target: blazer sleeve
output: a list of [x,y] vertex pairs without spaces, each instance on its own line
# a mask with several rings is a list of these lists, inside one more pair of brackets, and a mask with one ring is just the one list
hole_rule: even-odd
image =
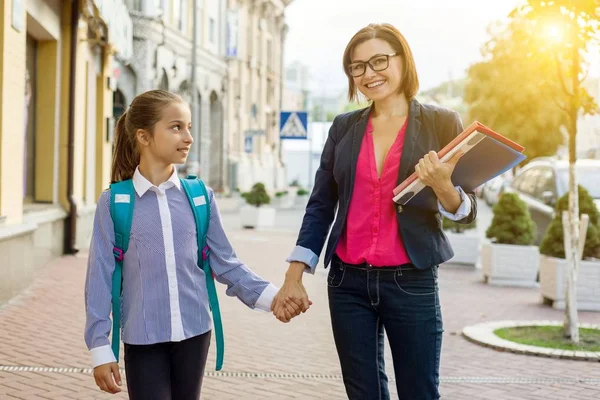
[[[338,187],[333,175],[337,131],[340,125],[340,116],[334,119],[323,149],[319,167],[316,172],[314,186],[309,199],[294,251],[287,261],[303,261],[308,265],[313,273],[335,215],[335,211],[338,203]],[[311,255],[299,260],[297,256],[303,254]]]
[[[443,141],[442,146],[446,145],[461,133],[464,129],[461,117],[459,113],[455,111],[450,111],[446,120],[447,122],[442,125],[443,129],[442,133]],[[455,222],[465,224],[469,224],[473,222],[477,215],[477,200],[474,191],[464,191],[464,192],[470,201],[471,208],[469,213],[463,218]]]

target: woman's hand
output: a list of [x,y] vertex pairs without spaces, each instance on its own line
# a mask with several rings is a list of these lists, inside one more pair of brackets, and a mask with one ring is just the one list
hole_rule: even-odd
[[431,151],[423,157],[415,167],[415,169],[421,182],[426,185],[431,187],[439,201],[445,210],[453,214],[458,210],[462,202],[461,196],[452,183],[451,177],[458,161],[464,154],[459,152],[446,162],[441,162],[438,157],[436,152]]
[[458,161],[462,157],[462,153],[455,154],[451,159],[446,162],[441,162],[438,157],[436,152],[431,151],[421,159],[415,167],[415,170],[421,182],[426,185],[431,187],[435,191],[442,189],[446,189],[449,187],[453,187],[451,177]]
[[285,323],[289,322],[292,318],[308,310],[312,302],[308,299],[308,295],[302,283],[302,276],[303,272],[306,267],[303,263],[295,262],[291,263],[282,286],[272,302],[271,308],[275,316],[281,321]]
[[121,387],[122,383],[119,370],[118,363],[113,362],[98,366],[94,368],[94,377],[97,385],[101,390],[109,393],[114,394],[121,392],[120,385]]

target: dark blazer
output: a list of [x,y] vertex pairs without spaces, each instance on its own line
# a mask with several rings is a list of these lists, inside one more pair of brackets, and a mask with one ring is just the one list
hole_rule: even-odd
[[[350,200],[353,194],[358,156],[368,120],[370,107],[337,116],[334,120],[323,150],[313,189],[308,203],[299,236],[296,244],[320,255],[335,215],[335,220],[327,245],[324,262],[325,268],[329,265],[341,234],[345,227]],[[397,182],[400,183],[412,173],[416,164],[429,150],[439,151],[463,130],[461,119],[457,112],[436,106],[421,104],[414,98],[410,103],[408,122]],[[400,234],[412,263],[419,269],[424,269],[438,265],[452,258],[454,254],[447,237],[442,230],[442,218],[437,210],[428,210],[412,207],[408,204],[397,208],[396,216],[398,220]],[[471,199],[472,207],[470,214],[458,223],[469,224],[475,219],[477,212],[477,202],[473,192],[466,192]],[[393,201],[391,192],[388,201]]]

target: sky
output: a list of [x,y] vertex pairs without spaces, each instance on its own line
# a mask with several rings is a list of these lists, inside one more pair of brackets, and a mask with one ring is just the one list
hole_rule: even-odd
[[422,91],[431,88],[449,79],[463,77],[469,65],[482,60],[481,47],[490,38],[486,28],[495,21],[506,20],[508,13],[521,2],[517,0],[320,0],[295,0],[286,8],[286,20],[289,30],[285,45],[285,61],[287,66],[294,61],[300,61],[309,67],[314,95],[335,95],[346,88],[346,78],[342,70],[342,55],[348,41],[358,30],[372,22],[387,22],[396,26],[407,39],[414,55]]

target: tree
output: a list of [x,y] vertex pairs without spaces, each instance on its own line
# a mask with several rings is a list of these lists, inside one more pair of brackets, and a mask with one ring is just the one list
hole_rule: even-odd
[[545,55],[553,60],[552,64],[556,71],[555,78],[561,89],[561,95],[556,96],[555,102],[566,118],[565,128],[568,136],[569,162],[568,226],[563,227],[571,239],[565,250],[568,268],[565,319],[565,336],[575,343],[579,343],[579,329],[576,298],[576,284],[580,261],[578,256],[579,252],[579,200],[576,176],[576,148],[577,120],[580,113],[589,114],[597,112],[598,107],[582,85],[589,64],[585,60],[586,51],[600,32],[600,21],[597,0],[556,0],[552,1],[536,0],[528,0],[525,4],[514,9],[511,14],[512,19],[526,17],[546,39],[546,43],[537,48],[537,53]]
[[468,105],[468,120],[477,120],[487,125],[524,146],[528,159],[555,154],[564,139],[559,128],[565,123],[566,119],[553,99],[560,95],[560,87],[556,77],[556,69],[552,64],[550,55],[537,53],[535,42],[539,39],[531,23],[522,17],[516,17],[506,25],[494,25],[488,29],[493,38],[481,49],[485,60],[471,66],[468,71],[468,79],[465,88],[465,101]]

